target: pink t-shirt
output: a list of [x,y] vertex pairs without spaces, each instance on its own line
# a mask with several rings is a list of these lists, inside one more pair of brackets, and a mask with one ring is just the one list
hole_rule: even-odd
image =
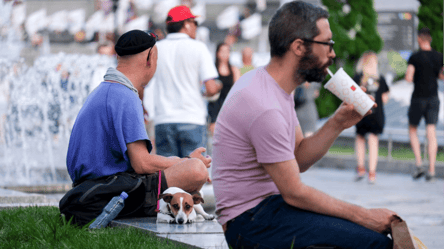
[[217,118],[214,136],[212,170],[213,185],[216,201],[216,212],[220,224],[224,224],[229,220],[258,205],[262,200],[271,195],[280,194],[278,188],[260,163],[275,163],[294,159],[295,139],[296,128],[299,124],[294,107],[294,101],[292,96],[284,91],[268,73],[263,66],[242,76],[233,86]]

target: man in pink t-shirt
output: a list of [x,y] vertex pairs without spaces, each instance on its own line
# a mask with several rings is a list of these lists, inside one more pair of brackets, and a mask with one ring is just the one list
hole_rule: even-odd
[[214,137],[212,173],[218,220],[223,227],[228,244],[233,248],[248,248],[252,247],[265,248],[303,248],[313,245],[326,245],[344,248],[391,248],[392,242],[385,234],[390,231],[390,225],[396,213],[386,209],[368,209],[340,201],[302,183],[299,175],[324,156],[334,141],[343,130],[356,124],[363,117],[353,110],[353,105],[343,103],[325,125],[312,136],[304,138],[294,110],[294,103],[291,93],[296,87],[304,82],[322,82],[327,74],[327,67],[331,65],[335,56],[327,11],[301,1],[295,1],[283,5],[271,19],[269,29],[269,38],[271,49],[271,60],[268,65],[249,72],[241,77],[231,89],[217,118]]

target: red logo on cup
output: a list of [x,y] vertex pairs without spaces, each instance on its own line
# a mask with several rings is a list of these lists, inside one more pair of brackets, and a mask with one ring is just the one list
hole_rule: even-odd
[[355,91],[356,89],[356,87],[352,85],[351,88],[352,91]]

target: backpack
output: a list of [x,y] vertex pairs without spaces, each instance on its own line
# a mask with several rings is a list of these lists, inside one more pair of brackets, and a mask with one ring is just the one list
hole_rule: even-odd
[[121,172],[114,175],[91,179],[86,180],[76,186],[66,193],[59,203],[60,213],[65,216],[67,220],[73,219],[71,223],[82,227],[89,223],[100,215],[105,207],[113,197],[118,196],[123,190],[129,195],[125,201],[125,205],[123,209],[116,218],[130,217],[153,216],[157,214],[153,211],[156,207],[156,203],[147,203],[145,199],[153,201],[148,195],[156,194],[155,191],[145,191],[150,189],[152,184],[147,183],[143,175],[138,175],[134,173]]

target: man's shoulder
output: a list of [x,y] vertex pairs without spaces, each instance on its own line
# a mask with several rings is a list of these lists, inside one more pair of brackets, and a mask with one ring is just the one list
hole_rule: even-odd
[[137,103],[138,98],[136,93],[127,87],[121,84],[117,83],[109,83],[109,85],[107,88],[107,94],[105,95],[107,98],[107,102],[110,103]]

